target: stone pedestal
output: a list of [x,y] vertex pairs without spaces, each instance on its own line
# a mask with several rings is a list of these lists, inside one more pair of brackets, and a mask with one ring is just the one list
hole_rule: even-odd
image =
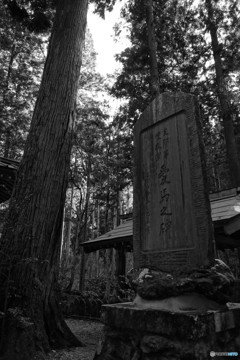
[[177,299],[177,307],[173,299],[167,303],[176,306],[176,311],[158,309],[156,304],[152,306],[145,304],[141,306],[130,303],[107,305],[103,306],[103,320],[105,324],[105,338],[98,348],[94,360],[167,360],[209,360],[214,354],[210,352],[240,352],[240,304],[228,304],[228,307],[218,309],[210,306],[213,310],[204,310],[204,306],[200,307],[198,312],[194,307],[187,309],[187,305],[181,310],[181,303],[187,304],[186,299]]

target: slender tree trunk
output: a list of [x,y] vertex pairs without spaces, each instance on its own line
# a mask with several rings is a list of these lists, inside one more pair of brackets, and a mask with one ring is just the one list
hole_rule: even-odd
[[92,217],[91,221],[92,219],[91,232],[91,238],[93,241],[94,237],[94,231],[95,217],[96,206],[96,202],[95,201],[94,207],[92,211]]
[[81,246],[80,251],[80,267],[79,284],[79,291],[84,291],[85,287],[85,278],[86,260],[86,254],[85,254],[83,246]]
[[65,225],[65,209],[64,207],[63,214],[63,221],[62,226],[61,241],[60,256],[60,267],[62,267],[62,259],[63,253],[64,241]]
[[233,114],[231,110],[231,106],[228,97],[228,93],[224,78],[222,64],[220,48],[218,40],[217,29],[215,22],[213,8],[211,0],[206,0],[207,16],[207,26],[211,36],[211,40],[212,48],[214,59],[216,75],[217,91],[221,109],[221,116],[222,114],[224,132],[226,144],[226,148],[232,186],[236,187],[240,186],[240,165],[236,142],[235,138],[233,120]]
[[[1,240],[0,267],[0,299],[8,297],[8,308],[18,308],[14,319],[25,318],[28,324],[33,324],[34,331],[31,337],[30,343],[36,349],[48,350],[50,345],[59,346],[76,345],[80,343],[69,330],[62,317],[56,297],[56,279],[59,262],[62,220],[69,170],[74,106],[81,63],[81,55],[86,23],[87,5],[87,0],[58,0],[57,9],[42,80],[24,153],[10,205],[9,212]],[[32,353],[28,352],[24,354],[21,350],[24,346],[23,342],[17,343],[18,327],[16,323],[15,331],[5,330],[6,341],[4,351],[7,360],[33,359]],[[6,269],[12,268],[10,279],[12,283],[7,293]]]
[[71,191],[70,198],[71,196],[70,203],[70,209],[68,217],[68,222],[66,240],[65,263],[66,268],[69,265],[70,255],[71,234],[72,224],[72,216],[73,198],[74,189],[74,185],[72,182],[71,187]]
[[90,181],[91,167],[91,163],[90,154],[88,158],[87,171],[87,182],[86,187],[87,185],[86,192],[86,197],[85,208],[84,219],[84,223],[83,240],[81,241],[85,242],[87,239],[87,226],[88,220],[89,208],[90,190]]
[[155,98],[156,95],[160,93],[159,84],[158,66],[157,63],[157,45],[154,27],[153,3],[153,1],[151,0],[145,0],[146,14],[146,18],[148,37],[148,44],[150,60],[150,85],[152,98]]
[[[105,232],[108,232],[109,230],[109,222],[108,224],[109,211],[110,193],[110,181],[109,164],[109,147],[107,150],[106,166],[107,170],[107,175],[106,196],[105,214]],[[109,144],[108,146],[110,146]]]
[[115,275],[120,287],[121,287],[122,282],[124,277],[125,277],[126,259],[126,252],[124,246],[122,245],[121,247],[117,248],[115,258],[116,266],[116,270]]
[[75,277],[76,267],[77,263],[79,260],[79,254],[78,256],[79,250],[79,240],[80,236],[79,235],[81,223],[81,210],[82,198],[80,193],[80,197],[77,212],[77,221],[75,235],[75,243],[74,247],[72,263],[70,280],[66,290],[69,291],[71,291],[74,283]]
[[[85,213],[84,230],[83,237],[82,241],[84,242],[87,241],[87,227],[88,213],[90,194],[90,182],[91,164],[91,160],[89,156],[88,161],[88,168],[87,183],[86,198]],[[79,291],[83,291],[84,290],[85,282],[85,255],[83,247],[81,245],[80,250],[80,259],[79,278]]]
[[109,192],[110,192],[109,185],[109,179],[108,177],[107,191],[106,202],[105,217],[105,232],[108,232],[109,230],[109,199],[110,201],[109,197],[110,195]]
[[120,146],[120,141],[118,137],[117,148],[117,182],[116,199],[116,227],[120,225],[120,192],[119,188],[120,178],[121,175],[120,174],[119,164],[120,158],[119,160]]
[[112,250],[114,249],[106,249],[104,253],[105,260],[104,263],[105,271],[106,285],[104,297],[104,301],[107,303],[109,302],[111,289],[112,272],[111,263],[112,258],[111,260]]
[[100,209],[99,202],[97,199],[97,237],[100,236]]

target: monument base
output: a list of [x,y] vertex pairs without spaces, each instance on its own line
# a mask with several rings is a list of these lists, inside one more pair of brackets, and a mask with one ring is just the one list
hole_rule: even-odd
[[236,280],[231,270],[224,262],[216,258],[210,267],[205,267],[195,268],[185,273],[181,273],[177,275],[147,268],[137,270],[128,275],[131,284],[141,298],[147,300],[156,300],[179,296],[188,293],[196,293],[201,294],[212,300],[222,304],[232,301],[234,290],[236,286]]
[[218,304],[210,301],[206,298],[197,294],[186,294],[186,295],[157,302],[150,301],[143,303],[127,303],[108,305],[103,305],[103,320],[105,324],[105,335],[104,339],[97,349],[94,360],[189,360],[208,360],[218,352],[240,353],[240,304],[228,303],[225,308]]

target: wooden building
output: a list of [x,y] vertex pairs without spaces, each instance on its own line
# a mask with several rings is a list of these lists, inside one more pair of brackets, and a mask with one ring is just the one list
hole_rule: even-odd
[[[234,188],[211,194],[210,195],[211,214],[213,222],[216,245],[217,250],[232,249],[238,248],[240,259],[240,188]],[[117,249],[117,269],[116,273],[119,275],[125,275],[125,254],[132,251],[133,243],[133,222],[130,214],[120,216],[122,222],[119,226],[103,235],[99,236],[98,238],[81,243],[85,253],[88,253],[96,251],[100,249],[113,248]],[[10,198],[12,191],[19,163],[18,161],[7,159],[0,156],[0,204],[5,202]]]
[[217,249],[229,249],[240,248],[240,188],[236,189],[227,190],[216,193],[210,195],[210,200],[212,216],[214,227],[215,238]]
[[[210,195],[211,215],[213,221],[216,246],[217,250],[232,249],[236,248],[240,250],[240,188],[235,188],[211,194]],[[133,221],[130,214],[122,217],[122,222],[119,226],[95,239],[80,244],[84,247],[84,253],[89,253],[100,249],[115,248],[118,254],[118,264],[117,266],[118,270],[117,275],[125,275],[125,253],[131,251],[133,246]]]

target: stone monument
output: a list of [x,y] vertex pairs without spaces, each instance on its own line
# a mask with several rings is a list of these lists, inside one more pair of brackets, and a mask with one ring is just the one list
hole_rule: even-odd
[[182,270],[186,270],[203,265],[209,265],[214,259],[213,236],[213,231],[210,208],[203,167],[204,161],[200,133],[200,119],[198,105],[194,96],[181,93],[174,94],[170,93],[164,93],[155,99],[143,114],[140,120],[136,123],[134,133],[135,153],[134,188],[134,214],[133,231],[134,267],[153,267],[171,273]]
[[133,279],[137,292],[135,300],[131,303],[109,305],[103,306],[103,320],[106,324],[105,337],[95,355],[94,360],[174,360],[207,360],[217,352],[229,351],[237,353],[240,349],[240,305],[227,303],[230,298],[229,291],[234,280],[231,270],[222,262],[214,259],[214,241],[208,196],[205,178],[203,148],[201,142],[200,116],[197,101],[193,95],[164,93],[160,95],[150,104],[136,124],[134,133],[135,147],[133,237],[134,267],[139,269]]

